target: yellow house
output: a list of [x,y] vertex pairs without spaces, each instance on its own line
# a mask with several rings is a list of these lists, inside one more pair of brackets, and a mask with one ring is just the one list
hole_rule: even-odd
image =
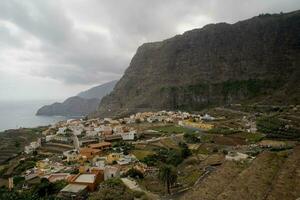
[[121,155],[118,153],[113,153],[109,154],[106,158],[106,160],[108,164],[112,164],[114,161],[118,161],[120,159]]
[[37,162],[36,163],[36,167],[39,169],[45,169],[49,167],[49,160],[47,159],[43,160],[41,160]]

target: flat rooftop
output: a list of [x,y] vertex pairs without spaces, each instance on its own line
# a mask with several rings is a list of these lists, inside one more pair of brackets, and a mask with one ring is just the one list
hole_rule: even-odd
[[109,142],[102,142],[100,143],[87,145],[91,148],[97,148],[106,147],[110,147],[111,145],[111,143]]
[[94,183],[96,176],[95,174],[81,174],[76,178],[75,182],[86,183]]
[[87,185],[73,184],[69,184],[60,191],[62,192],[77,193],[78,193],[86,189],[87,187]]

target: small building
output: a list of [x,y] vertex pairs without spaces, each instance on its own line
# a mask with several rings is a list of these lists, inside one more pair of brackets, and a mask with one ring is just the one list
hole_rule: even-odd
[[93,168],[92,170],[91,168],[91,173],[81,173],[77,175],[71,180],[69,181],[73,184],[86,185],[89,192],[92,192],[96,190],[99,184],[103,181],[104,181],[104,171],[100,169]]
[[63,154],[66,158],[68,163],[69,162],[76,161],[79,159],[79,152],[76,150],[71,150],[63,152]]
[[112,144],[109,142],[99,142],[101,143],[93,144],[88,145],[89,148],[95,149],[104,150],[108,149],[112,147]]
[[50,181],[48,182],[54,182],[62,180],[67,180],[70,176],[70,174],[68,173],[55,173],[53,174],[49,174],[51,175],[44,177],[46,178]]
[[87,185],[75,184],[68,184],[67,186],[62,189],[58,195],[58,197],[62,198],[63,199],[82,200],[87,199],[88,195],[88,187]]
[[137,161],[138,160],[134,157],[136,156],[130,155],[123,155],[117,162],[118,164],[122,166],[123,165],[127,165],[133,162]]
[[60,134],[65,134],[67,129],[67,127],[61,127],[57,129],[59,130],[55,133]]
[[89,148],[81,148],[80,151],[80,156],[82,156],[82,157],[87,159],[91,159],[96,156],[101,154],[101,150]]
[[117,162],[121,157],[121,154],[117,153],[112,153],[110,154],[106,157],[107,164],[108,163],[109,164],[113,164],[113,162]]
[[30,145],[26,146],[25,145],[24,151],[26,154],[30,154],[31,153],[41,146],[41,139],[39,139],[41,138],[37,139],[37,141],[31,142]]
[[135,130],[133,131],[126,132],[121,134],[123,140],[133,140],[137,138],[137,133]]
[[112,141],[121,140],[122,138],[121,134],[115,134],[111,135],[105,135],[104,138],[105,141]]
[[112,166],[106,166],[104,170],[104,180],[107,180],[111,178],[116,178],[120,177],[120,169],[118,167]]

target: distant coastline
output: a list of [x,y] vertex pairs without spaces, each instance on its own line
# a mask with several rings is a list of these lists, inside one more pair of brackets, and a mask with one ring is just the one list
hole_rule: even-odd
[[15,130],[21,128],[34,128],[40,126],[45,126],[53,124],[59,121],[66,120],[72,117],[58,116],[36,116],[35,113],[38,108],[46,103],[54,101],[52,100],[34,100],[32,101],[26,100],[24,101],[0,101],[0,113],[1,111],[0,120],[0,132],[4,132],[6,130],[11,130],[11,129]]

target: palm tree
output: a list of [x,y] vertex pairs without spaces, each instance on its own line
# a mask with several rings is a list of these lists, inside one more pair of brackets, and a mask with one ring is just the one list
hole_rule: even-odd
[[174,168],[174,167],[167,165],[165,165],[161,167],[159,171],[159,178],[166,186],[168,194],[171,194],[170,190],[170,186],[174,184],[177,180],[177,173],[175,169]]

